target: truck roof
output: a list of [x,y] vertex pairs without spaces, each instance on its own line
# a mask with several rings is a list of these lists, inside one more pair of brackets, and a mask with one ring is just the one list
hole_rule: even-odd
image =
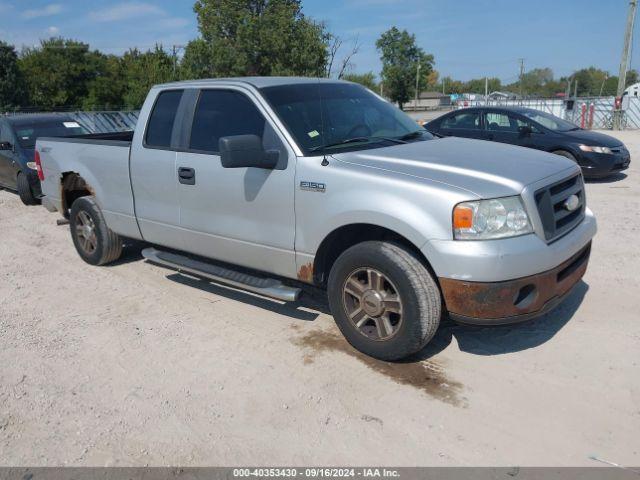
[[311,83],[351,83],[346,81],[326,78],[306,77],[275,77],[241,77],[221,78],[192,80],[168,83],[155,86],[158,88],[174,87],[203,86],[224,83],[222,84],[237,83],[247,84],[259,89],[267,87]]

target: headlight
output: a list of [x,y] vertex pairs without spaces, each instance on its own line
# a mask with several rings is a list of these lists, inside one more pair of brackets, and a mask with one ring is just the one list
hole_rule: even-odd
[[520,196],[515,196],[496,199],[466,202],[458,204],[453,210],[453,224],[454,240],[481,240],[511,237],[527,234],[533,231],[528,215],[521,200]]
[[33,170],[37,170],[37,166],[35,162],[27,162],[26,164],[28,168]]
[[612,150],[608,147],[594,146],[580,145],[580,149],[585,152],[589,152],[607,154],[612,154]]

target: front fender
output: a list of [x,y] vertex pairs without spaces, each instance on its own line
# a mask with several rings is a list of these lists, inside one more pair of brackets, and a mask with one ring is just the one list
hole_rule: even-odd
[[419,248],[429,239],[451,239],[451,207],[429,209],[426,202],[417,202],[409,196],[404,198],[390,192],[379,191],[375,195],[375,201],[366,198],[364,193],[353,192],[333,193],[325,199],[321,209],[317,208],[317,194],[304,192],[300,196],[313,198],[302,198],[297,202],[296,217],[296,251],[304,254],[315,255],[323,240],[334,231],[342,227],[355,224],[366,224],[386,228],[405,238]]

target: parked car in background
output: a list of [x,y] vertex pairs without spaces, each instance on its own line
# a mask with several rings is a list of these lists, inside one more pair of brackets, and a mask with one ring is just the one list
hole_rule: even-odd
[[37,137],[66,137],[87,134],[86,130],[69,116],[56,114],[30,114],[5,117],[0,117],[0,186],[12,190],[17,191],[22,201],[27,205],[38,204],[41,194],[34,158],[35,145]]
[[579,164],[585,177],[603,177],[627,169],[630,163],[630,153],[620,140],[604,134],[582,129],[569,122],[545,112],[521,107],[474,107],[454,111],[427,123],[424,128],[437,135],[471,138],[505,143],[547,151],[571,159]]
[[71,237],[81,258],[93,266],[116,261],[122,252],[123,237],[143,240],[158,247],[143,250],[143,256],[153,263],[285,301],[296,301],[304,283],[325,289],[335,322],[352,345],[370,356],[393,361],[417,352],[434,337],[444,311],[459,322],[487,325],[522,321],[551,310],[574,288],[586,270],[597,221],[587,206],[580,169],[575,163],[543,152],[458,138],[436,139],[404,113],[360,85],[340,81],[285,77],[267,77],[183,82],[154,87],[144,104],[134,133],[64,139],[39,138],[35,156],[44,194],[43,206],[69,217]]

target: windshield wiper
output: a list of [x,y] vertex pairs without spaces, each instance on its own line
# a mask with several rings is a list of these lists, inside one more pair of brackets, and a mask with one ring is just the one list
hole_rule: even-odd
[[346,139],[338,142],[331,143],[324,145],[320,145],[309,149],[310,152],[314,152],[322,149],[344,145],[352,143],[367,142],[374,140],[381,140],[388,141],[399,144],[407,143],[404,140],[396,138],[389,137],[367,136],[360,136]]
[[398,138],[398,140],[404,141],[412,139],[421,136],[428,132],[425,130],[418,130],[411,132],[404,135]]

